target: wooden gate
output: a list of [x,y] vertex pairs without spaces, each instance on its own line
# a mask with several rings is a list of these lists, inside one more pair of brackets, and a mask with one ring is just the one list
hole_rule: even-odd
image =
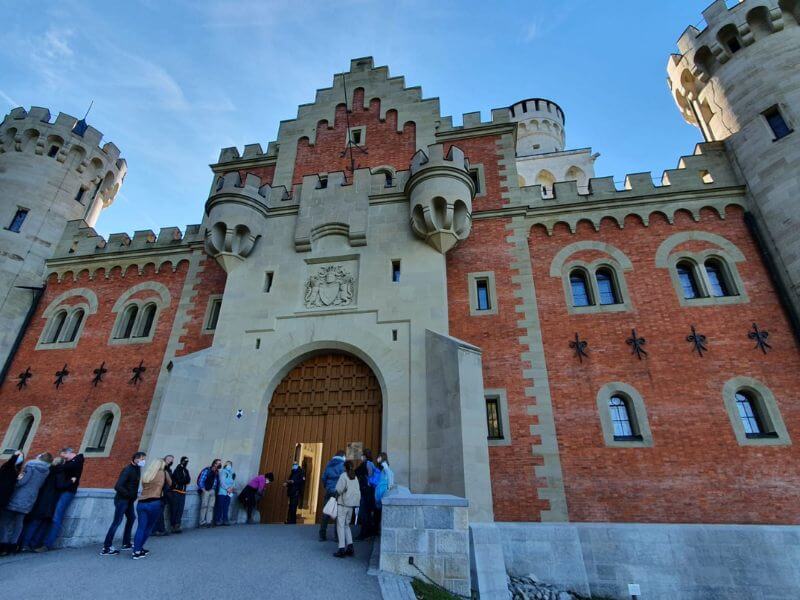
[[269,486],[261,504],[262,523],[279,523],[285,521],[288,501],[283,483],[289,475],[292,463],[300,451],[300,445],[322,444],[319,467],[308,465],[312,472],[306,473],[305,506],[313,496],[314,487],[318,489],[316,511],[317,520],[321,514],[324,495],[318,477],[314,481],[314,470],[322,472],[327,462],[338,449],[359,453],[359,448],[370,448],[375,452],[380,451],[382,416],[382,398],[379,384],[370,367],[356,357],[341,353],[328,353],[312,356],[292,369],[276,388],[270,404],[260,472],[274,472],[275,482]]

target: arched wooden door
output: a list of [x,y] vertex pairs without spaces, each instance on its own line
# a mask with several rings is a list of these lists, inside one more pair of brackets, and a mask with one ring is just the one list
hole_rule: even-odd
[[307,468],[307,480],[302,507],[305,522],[317,521],[322,511],[324,494],[320,486],[319,477],[327,462],[337,450],[344,450],[352,457],[358,457],[362,448],[381,449],[382,397],[379,384],[370,367],[356,357],[342,353],[326,353],[312,356],[292,369],[276,388],[270,403],[260,472],[274,472],[275,482],[269,486],[261,504],[262,523],[282,523],[286,518],[288,501],[283,483],[289,474],[293,460],[297,459]]

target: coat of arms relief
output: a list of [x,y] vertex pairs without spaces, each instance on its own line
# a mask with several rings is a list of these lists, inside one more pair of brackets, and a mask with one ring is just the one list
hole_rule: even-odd
[[348,270],[339,265],[328,265],[322,267],[314,274],[310,275],[305,285],[304,304],[306,308],[340,307],[352,304],[354,295],[354,278]]

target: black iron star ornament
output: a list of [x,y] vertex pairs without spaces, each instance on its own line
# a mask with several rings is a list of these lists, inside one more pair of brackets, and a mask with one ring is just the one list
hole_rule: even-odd
[[575,333],[574,341],[569,341],[569,347],[573,349],[575,353],[575,355],[579,360],[582,364],[582,358],[584,357],[588,358],[588,354],[586,353],[586,349],[588,345],[588,341],[580,340],[578,332]]
[[56,379],[54,383],[57,389],[63,384],[65,379],[69,374],[66,362],[61,370],[56,372]]
[[142,379],[142,373],[147,369],[143,365],[143,359],[138,366],[132,369],[132,371],[134,374],[129,381],[130,385],[131,384],[137,385]]
[[752,325],[752,330],[748,334],[748,338],[757,342],[753,349],[760,349],[766,355],[767,351],[772,349],[771,345],[766,341],[769,335],[768,331],[760,330],[755,322]]
[[97,386],[101,382],[103,381],[103,375],[109,370],[104,367],[105,363],[103,360],[99,368],[93,370],[94,375],[95,375],[92,381],[93,386]]
[[639,337],[637,334],[635,329],[631,329],[631,337],[626,340],[626,343],[631,346],[632,350],[631,353],[636,355],[639,360],[647,356],[647,352],[643,347],[646,343],[645,337]]
[[702,357],[704,352],[708,351],[706,344],[706,336],[701,334],[697,333],[694,325],[691,325],[691,334],[686,337],[687,341],[693,344],[692,352],[697,351],[700,357]]
[[17,387],[20,391],[27,386],[27,382],[32,376],[31,369],[29,365],[26,370],[18,375],[18,380]]

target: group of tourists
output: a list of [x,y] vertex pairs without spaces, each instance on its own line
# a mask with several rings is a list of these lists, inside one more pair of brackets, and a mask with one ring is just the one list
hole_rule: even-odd
[[[84,465],[84,456],[67,447],[61,450],[56,458],[46,451],[26,463],[22,451],[16,451],[0,468],[0,556],[22,551],[44,552],[55,547],[66,512],[78,489]],[[121,471],[114,488],[114,515],[99,555],[110,556],[121,554],[112,544],[120,524],[125,519],[121,550],[131,550],[133,560],[144,558],[150,552],[144,545],[150,536],[180,534],[188,485],[192,482],[188,467],[189,459],[184,455],[176,466],[172,454],[149,461],[145,452],[135,452]],[[379,533],[382,499],[386,492],[394,486],[394,476],[386,454],[382,452],[374,460],[370,450],[364,449],[358,467],[339,450],[327,464],[321,478],[325,493],[324,504],[335,498],[337,557],[354,556],[351,525],[357,523],[361,528],[355,539],[366,539]],[[215,459],[199,472],[196,482],[200,503],[199,526],[205,528],[230,525],[229,516],[231,500],[238,490],[232,462]],[[254,475],[238,494],[238,501],[244,509],[249,523],[268,485],[275,481],[272,473]],[[285,524],[297,524],[297,512],[305,487],[306,473],[299,463],[294,462],[285,483],[289,507]],[[330,516],[324,513],[319,532],[320,541],[326,541]],[[138,520],[135,536],[132,528]]]
[[62,449],[55,458],[47,451],[26,462],[22,451],[16,451],[0,467],[0,557],[20,550],[44,552],[53,548],[59,536],[64,516],[77,491],[83,470],[84,456],[67,447]]

